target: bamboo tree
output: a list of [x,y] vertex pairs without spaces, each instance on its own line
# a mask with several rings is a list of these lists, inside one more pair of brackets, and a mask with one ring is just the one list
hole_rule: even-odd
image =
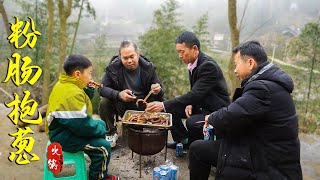
[[[317,49],[316,45],[315,47],[314,45],[313,51],[312,55],[313,54],[311,61],[311,64],[310,73],[308,85],[307,95],[306,106],[305,110],[305,114],[309,113],[308,112],[309,107],[308,107],[310,99],[311,88],[312,84],[313,74],[314,74],[313,72],[316,59]],[[318,35],[315,40],[316,41],[320,40]],[[318,33],[320,33],[319,31]]]
[[84,1],[84,0],[81,1],[80,10],[78,16],[78,20],[77,20],[75,32],[73,38],[72,44],[71,47],[70,52],[69,54],[71,55],[73,51],[74,45],[76,38],[78,29],[80,22],[82,12]]
[[175,49],[175,40],[178,35],[183,31],[184,27],[179,24],[177,9],[179,8],[178,0],[167,0],[161,7],[154,12],[153,24],[150,29],[146,31],[143,35],[139,37],[140,46],[143,54],[151,60],[157,67],[157,72],[159,77],[162,81],[165,88],[165,94],[166,98],[171,98],[175,96],[183,94],[187,91],[189,87],[188,82],[188,75],[185,67],[179,59]]
[[44,65],[46,68],[44,68],[43,83],[42,105],[43,104],[47,104],[49,95],[50,73],[50,68],[52,51],[53,41],[53,33],[54,15],[54,7],[53,0],[47,0],[48,6],[48,16],[47,35],[47,41],[45,54],[45,58]]
[[196,25],[192,27],[193,32],[196,34],[201,44],[201,49],[202,51],[206,51],[210,42],[208,39],[209,32],[208,31],[208,12],[200,16],[200,17],[196,23]]
[[311,92],[313,84],[311,83],[313,82],[314,70],[316,63],[316,62],[320,60],[319,53],[320,55],[320,19],[317,19],[319,20],[315,22],[307,23],[299,36],[291,41],[289,45],[291,47],[290,48],[289,52],[294,54],[295,55],[300,55],[307,58],[310,62],[310,71],[308,79],[308,83],[307,87],[306,96],[305,103],[306,101],[305,110],[304,114],[305,113],[306,115],[309,111],[309,105]]

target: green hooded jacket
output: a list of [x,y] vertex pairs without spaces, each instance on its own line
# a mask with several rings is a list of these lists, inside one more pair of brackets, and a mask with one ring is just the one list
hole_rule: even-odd
[[48,129],[49,138],[51,142],[56,142],[60,143],[64,151],[75,152],[82,150],[87,143],[89,139],[96,138],[105,138],[106,134],[106,124],[101,120],[94,120],[92,117],[92,105],[89,96],[92,97],[94,90],[93,88],[86,88],[86,84],[82,81],[74,77],[69,76],[63,73],[64,74],[60,74],[59,80],[54,87],[50,95],[48,104],[46,125]]

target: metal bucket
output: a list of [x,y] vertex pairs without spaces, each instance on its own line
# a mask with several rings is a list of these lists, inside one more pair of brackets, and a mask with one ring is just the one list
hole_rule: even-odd
[[140,130],[138,129],[128,128],[128,145],[131,150],[136,153],[140,155],[153,155],[158,153],[165,147],[167,138],[167,130],[163,129],[148,128],[144,128]]

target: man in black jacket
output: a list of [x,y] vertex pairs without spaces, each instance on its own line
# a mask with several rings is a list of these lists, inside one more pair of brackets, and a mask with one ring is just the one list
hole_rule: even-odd
[[205,117],[205,128],[209,124],[213,126],[215,130],[224,136],[222,140],[214,141],[197,141],[191,144],[189,153],[190,169],[190,180],[196,180],[208,179],[211,165],[217,166],[216,179],[241,180],[257,179],[284,180],[302,180],[302,174],[300,160],[300,145],[298,137],[298,120],[293,100],[290,94],[293,90],[294,86],[291,78],[277,66],[269,63],[265,52],[261,45],[255,41],[250,41],[240,45],[233,50],[235,54],[234,58],[235,68],[234,72],[241,81],[241,87],[236,90],[232,103],[227,107],[222,108]]
[[[200,51],[200,43],[197,37],[191,32],[185,31],[176,40],[176,49],[179,55],[179,57],[188,67],[191,90],[185,94],[170,100],[162,102],[156,102],[148,103],[147,108],[148,111],[165,111],[173,114],[173,126],[170,128],[174,143],[169,143],[168,148],[175,148],[176,142],[181,142],[187,145],[198,139],[203,139],[202,128],[204,123],[196,123],[199,121],[203,121],[205,116],[211,112],[216,110],[229,104],[229,96],[225,79],[219,65],[210,57]],[[188,132],[182,123],[181,118],[186,116],[188,118],[186,124]]]
[[153,92],[148,101],[158,100],[163,100],[163,91],[155,71],[155,66],[146,58],[139,53],[135,43],[128,41],[123,41],[120,46],[119,51],[119,55],[113,57],[108,65],[105,69],[105,72],[101,82],[104,86],[98,89],[98,91],[102,97],[99,108],[99,114],[102,120],[104,120],[108,126],[107,129],[107,140],[111,141],[111,146],[114,147],[117,139],[116,128],[114,125],[114,116],[115,114],[123,116],[126,110],[144,110],[144,105],[136,107],[136,100],[145,98],[145,97],[152,88]]

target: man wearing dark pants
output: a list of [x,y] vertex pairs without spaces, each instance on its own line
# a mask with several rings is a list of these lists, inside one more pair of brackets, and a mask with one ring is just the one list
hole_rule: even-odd
[[107,127],[107,139],[113,148],[116,144],[117,137],[116,128],[114,125],[115,120],[114,117],[115,114],[123,116],[126,110],[145,110],[145,105],[136,106],[137,99],[142,99],[146,97],[148,93],[152,90],[152,94],[147,101],[159,100],[163,100],[163,91],[155,71],[155,66],[146,58],[140,54],[135,43],[128,41],[123,41],[120,46],[119,51],[119,55],[113,57],[105,70],[105,72],[101,82],[104,86],[97,90],[102,97],[99,108],[99,114],[102,120],[106,121]]
[[203,130],[206,134],[206,127],[210,124],[223,138],[222,142],[216,141],[210,141],[198,140],[191,144],[189,152],[190,176],[190,180],[207,180],[210,172],[211,165],[217,167],[216,180],[222,179],[235,180],[261,179],[280,180],[302,180],[302,174],[300,160],[300,144],[298,136],[298,119],[295,108],[294,102],[291,96],[294,86],[293,82],[289,75],[284,72],[278,67],[268,62],[266,53],[262,46],[256,41],[249,41],[239,45],[233,50],[234,54],[235,72],[237,76],[241,81],[241,87],[236,89],[232,103],[227,107],[222,108],[205,117],[205,124]]
[[[229,104],[229,96],[225,79],[219,66],[215,61],[200,50],[200,43],[197,37],[192,32],[184,31],[176,40],[176,49],[179,55],[179,58],[186,64],[188,69],[191,88],[191,90],[185,94],[163,102],[152,102],[147,104],[147,111],[157,111],[155,112],[165,111],[173,114],[173,125],[170,129],[174,142],[168,144],[168,148],[175,148],[176,143],[181,142],[187,146],[189,144],[198,139],[203,139],[202,129],[203,124],[197,122],[203,121],[205,115]],[[185,128],[181,120],[184,117],[188,117],[186,124],[188,131]]]
[[121,116],[121,118],[124,114],[126,110],[135,110],[144,111],[145,107],[145,105],[143,104],[138,105],[140,106],[136,106],[135,101],[131,102],[115,101],[110,100],[112,99],[106,98],[102,98],[100,102],[99,108],[99,112],[101,119],[107,119],[106,124],[107,122],[108,127],[110,127],[108,130],[108,134],[115,134],[117,129],[116,128],[114,125],[115,120],[114,117],[115,114]]
[[[196,141],[192,143],[192,145],[189,150],[189,168],[193,170],[192,177],[190,175],[190,179],[195,180],[199,179],[200,180],[207,180],[209,175],[210,170],[212,165],[217,168],[217,163],[219,150],[220,146],[222,140],[220,138],[219,140],[213,141],[209,140],[203,141]],[[204,172],[203,169],[204,169],[208,170]],[[196,147],[198,148],[193,148]]]

